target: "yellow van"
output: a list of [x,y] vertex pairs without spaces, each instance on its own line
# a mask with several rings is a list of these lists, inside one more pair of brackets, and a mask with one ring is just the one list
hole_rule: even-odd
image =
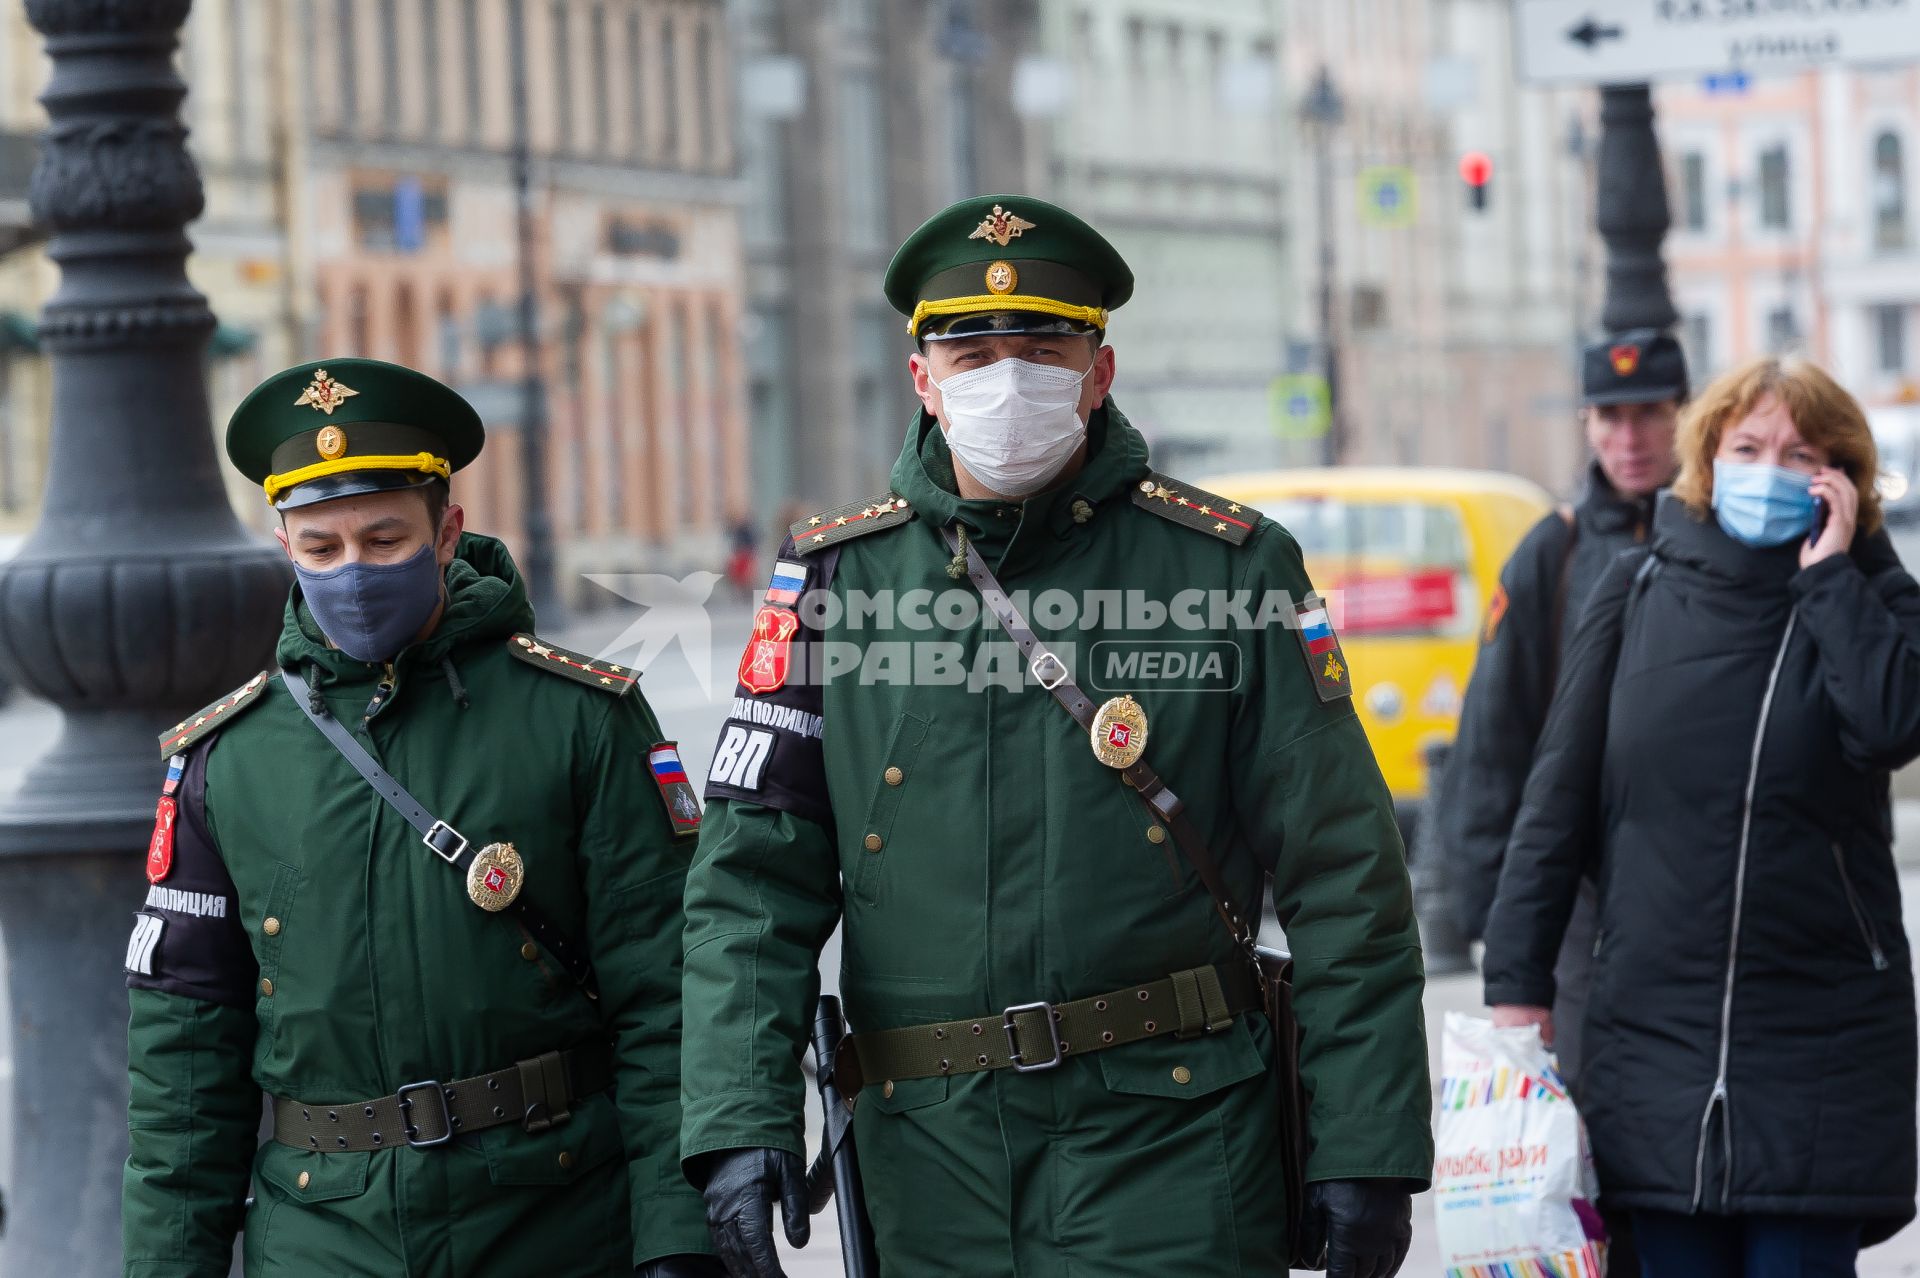
[[1554,507],[1547,492],[1527,480],[1505,473],[1444,468],[1336,467],[1229,474],[1198,481],[1200,486],[1260,510],[1298,539],[1316,587],[1326,598],[1353,676],[1357,708],[1406,828],[1428,791],[1428,750],[1453,741],[1463,695],[1478,649],[1480,624],[1504,563],[1525,533]]

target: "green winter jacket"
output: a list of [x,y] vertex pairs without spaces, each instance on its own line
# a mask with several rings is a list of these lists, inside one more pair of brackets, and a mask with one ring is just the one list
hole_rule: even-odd
[[[748,1145],[803,1149],[801,1054],[816,993],[815,958],[837,924],[844,930],[840,988],[855,1032],[979,1016],[990,1034],[1009,1005],[1085,998],[1236,956],[1204,888],[1137,795],[1091,753],[1088,736],[1032,678],[991,617],[955,624],[943,527],[959,523],[1095,701],[1129,692],[1149,716],[1147,760],[1174,789],[1222,862],[1242,916],[1257,917],[1265,874],[1294,955],[1311,1117],[1309,1179],[1392,1177],[1425,1183],[1432,1167],[1421,967],[1403,852],[1386,790],[1347,695],[1322,701],[1297,629],[1216,619],[1207,596],[1304,600],[1311,591],[1296,542],[1273,522],[1150,472],[1142,437],[1109,405],[1093,416],[1087,465],[1066,483],[1022,503],[960,500],[938,424],[921,414],[895,467],[888,496],[797,525],[779,572],[844,601],[891,590],[904,605],[887,631],[849,609],[798,628],[789,661],[839,670],[825,685],[796,679],[771,692],[764,660],[739,689],[708,780],[709,809],[687,891],[685,998],[702,1013],[689,1021],[683,1063],[683,1156]],[[1249,1014],[1225,1032],[1187,1041],[1166,1037],[1071,1057],[1049,1072],[869,1081],[856,1107],[857,1146],[883,1268],[890,1275],[1285,1274],[1267,1021]],[[1224,679],[1183,687],[1147,681],[1141,654],[1197,643],[1226,655]],[[1199,625],[1156,629],[1088,592],[1131,592]],[[765,608],[756,633],[782,633]],[[941,678],[956,663],[974,679]]]
[[[164,874],[150,889],[130,946],[131,1151],[124,1180],[125,1273],[131,1278],[225,1276],[235,1234],[242,1231],[248,1275],[608,1275],[658,1255],[711,1251],[700,1202],[681,1176],[677,1147],[681,896],[692,840],[676,837],[647,758],[663,734],[634,682],[530,656],[512,637],[533,627],[532,610],[513,564],[497,541],[467,535],[445,576],[450,601],[433,635],[399,654],[388,673],[328,647],[295,590],[277,659],[307,676],[337,719],[430,810],[478,844],[510,840],[526,862],[525,896],[591,953],[601,996],[592,1002],[509,913],[487,914],[468,901],[462,875],[432,854],[308,720],[277,676],[259,679],[163,736],[179,806]],[[441,1148],[319,1153],[260,1138],[261,1092],[324,1105],[390,1096],[409,1082],[469,1078],[542,1053],[612,1040],[617,1086],[576,1103],[570,1119],[536,1135],[513,1123],[463,1135]]]

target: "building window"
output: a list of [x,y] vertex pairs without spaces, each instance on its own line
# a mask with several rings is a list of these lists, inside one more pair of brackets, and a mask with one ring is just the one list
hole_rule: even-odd
[[380,42],[382,131],[389,136],[396,134],[401,116],[401,93],[402,89],[398,0],[381,0],[379,38]]
[[[706,23],[702,22],[695,30],[693,54],[693,82],[697,92],[708,93],[712,85],[711,72],[712,53],[710,32]],[[694,118],[696,167],[711,168],[716,159],[709,131],[712,113],[704,102]]]
[[883,248],[888,241],[887,212],[884,196],[883,133],[887,114],[876,77],[869,71],[851,71],[842,80],[840,96],[840,139],[845,179],[841,186],[847,201],[846,229],[848,244],[863,248]]
[[1906,184],[1902,141],[1893,131],[1879,133],[1874,143],[1871,199],[1874,211],[1874,243],[1877,250],[1902,250],[1907,244]]
[[571,40],[569,18],[569,0],[554,0],[550,7],[550,36],[552,44],[555,104],[555,123],[554,150],[563,153],[573,151],[575,142],[571,69]]
[[659,69],[663,109],[662,137],[665,158],[669,165],[676,165],[679,152],[679,71],[677,61],[678,28],[671,14],[662,15],[659,31],[660,57]]
[[1696,383],[1703,386],[1712,367],[1711,328],[1710,318],[1705,313],[1693,313],[1682,318],[1678,336],[1685,355],[1687,367]]
[[440,47],[440,0],[421,0],[421,40],[422,86],[425,97],[424,112],[424,131],[427,138],[435,141],[439,139],[442,122],[442,84],[441,65],[438,53]]
[[780,245],[786,238],[785,202],[787,173],[785,147],[781,144],[780,123],[775,120],[757,118],[747,121],[742,134],[742,173],[749,195],[742,212],[744,238],[750,247],[770,247]]
[[1877,371],[1884,374],[1904,374],[1907,366],[1907,317],[1905,308],[1897,305],[1883,305],[1872,308]]
[[462,0],[462,17],[463,71],[467,119],[467,137],[470,142],[477,144],[482,138],[485,91],[483,80],[482,34],[477,0]]
[[416,177],[401,177],[384,183],[372,182],[357,188],[352,196],[356,244],[372,252],[419,252],[447,226],[447,196],[443,184],[427,187]]
[[1690,233],[1704,233],[1708,230],[1706,159],[1702,152],[1690,151],[1682,155],[1680,173],[1682,225]]
[[341,112],[340,123],[342,132],[351,134],[354,130],[358,113],[357,90],[357,39],[356,20],[357,0],[337,0],[335,30],[338,58],[338,88]]
[[1785,231],[1791,229],[1791,206],[1789,186],[1789,163],[1787,147],[1783,144],[1778,144],[1760,152],[1759,163],[1760,226],[1769,230]]
[[1776,355],[1791,353],[1799,345],[1799,332],[1796,317],[1792,305],[1783,305],[1769,311],[1767,319],[1768,352]]
[[609,52],[606,5],[596,2],[591,12],[588,55],[591,60],[591,76],[592,108],[594,124],[592,147],[596,153],[603,153],[609,148],[611,112],[608,60]]

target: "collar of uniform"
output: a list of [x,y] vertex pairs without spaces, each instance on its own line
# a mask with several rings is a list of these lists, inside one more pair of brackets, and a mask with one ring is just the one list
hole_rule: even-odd
[[1588,462],[1586,484],[1577,508],[1580,518],[1599,531],[1612,532],[1650,528],[1654,514],[1655,496],[1651,494],[1640,498],[1625,497],[1614,488],[1595,457]]

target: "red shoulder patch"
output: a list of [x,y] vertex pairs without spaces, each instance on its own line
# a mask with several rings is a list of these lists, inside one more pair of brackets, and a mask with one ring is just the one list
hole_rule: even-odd
[[798,615],[787,609],[764,604],[757,610],[753,623],[753,635],[743,655],[738,672],[738,682],[751,693],[764,695],[783,687],[790,672],[792,639],[799,626]]
[[178,799],[170,793],[162,796],[158,802],[155,825],[151,836],[147,857],[147,873],[150,883],[158,884],[170,874],[173,854],[175,826],[178,818]]
[[1509,599],[1503,585],[1497,585],[1490,600],[1481,635],[1482,646],[1490,645],[1495,639],[1500,625],[1508,609]]

